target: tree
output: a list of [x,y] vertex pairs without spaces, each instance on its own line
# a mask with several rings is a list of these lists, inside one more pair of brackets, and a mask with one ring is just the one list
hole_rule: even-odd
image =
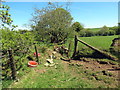
[[31,26],[35,28],[33,28],[37,35],[37,39],[44,41],[47,40],[45,41],[50,41],[52,43],[64,43],[67,38],[69,34],[69,28],[71,24],[73,18],[72,17],[70,13],[66,10],[60,6],[57,5],[57,7],[54,3],[50,3],[47,5],[49,6],[40,10],[39,9],[35,9],[35,15],[37,16],[33,16],[33,20],[35,23],[33,24],[36,24]]
[[9,65],[8,54],[9,51],[12,50],[12,56],[16,57],[15,56],[20,57],[16,59],[14,57],[14,60],[16,64],[15,67],[16,65],[16,69],[20,69],[21,67],[22,62],[23,62],[22,58],[26,56],[25,55],[30,52],[30,49],[33,44],[34,40],[33,34],[30,32],[22,33],[22,35],[20,31],[18,31],[12,30],[17,26],[13,25],[12,24],[12,20],[10,16],[12,16],[9,13],[9,11],[10,7],[6,5],[2,5],[0,2],[0,16],[1,22],[0,20],[1,25],[0,30],[1,37],[0,38],[0,42],[2,47],[1,49],[3,58],[2,59],[2,64],[3,68],[2,66],[3,71],[2,74],[4,78],[5,78],[9,77],[11,73]]
[[84,29],[79,32],[81,37],[90,37],[95,35],[96,34],[88,29]]
[[83,29],[83,27],[79,22],[75,22],[74,24],[73,22],[72,29],[77,32],[78,32]]
[[115,35],[117,33],[113,30],[109,30],[109,34],[107,35]]
[[3,2],[5,1],[0,1],[0,21],[1,25],[0,28],[3,29],[1,28],[6,28],[8,24],[9,27],[11,27],[11,31],[12,30],[18,26],[16,25],[14,25],[12,24],[13,20],[11,18],[11,14],[9,14],[9,9],[11,8],[7,5],[2,4],[2,2]]
[[102,30],[98,31],[98,35],[104,36],[108,35],[109,29],[108,27],[104,25],[101,29]]
[[104,25],[101,29],[102,31],[106,31],[110,29],[108,27]]
[[12,22],[12,21],[10,17],[11,15],[10,16],[9,11],[10,7],[8,5],[4,5],[3,6],[2,1],[0,1],[0,10],[1,8],[0,13],[1,25],[4,26],[4,24],[10,25]]
[[81,37],[85,37],[86,35],[86,30],[84,29],[79,32],[80,36]]
[[115,31],[115,34],[118,35],[120,34],[120,27],[118,23],[118,26],[111,27],[110,30],[111,30]]

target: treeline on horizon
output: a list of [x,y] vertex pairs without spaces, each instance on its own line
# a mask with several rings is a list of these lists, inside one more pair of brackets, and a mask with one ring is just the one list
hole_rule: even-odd
[[[82,25],[78,22],[75,22],[71,27],[71,29],[75,31],[75,35],[76,34],[80,37],[85,37],[98,36],[105,36],[118,35],[120,34],[119,27],[120,26],[107,27],[105,24],[103,27],[99,28],[85,28],[82,26],[80,26]],[[20,30],[21,34],[28,32],[33,32],[33,30],[22,29],[18,29],[19,32]],[[77,26],[74,28],[73,26],[75,23],[79,23],[79,26]],[[82,30],[81,28],[82,27]]]

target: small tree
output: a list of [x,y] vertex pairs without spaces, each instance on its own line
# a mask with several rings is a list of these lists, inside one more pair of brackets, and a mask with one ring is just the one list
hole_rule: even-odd
[[104,25],[101,29],[101,30],[106,31],[110,29],[108,27]]
[[113,30],[109,30],[109,34],[107,35],[115,35],[117,33]]
[[55,5],[54,3],[50,3],[47,5],[49,6],[40,10],[38,9],[35,10],[35,15],[37,16],[33,16],[33,21],[37,24],[35,25],[34,26],[34,31],[36,31],[36,35],[38,36],[37,39],[45,41],[50,41],[52,43],[64,43],[67,38],[69,34],[69,28],[71,24],[73,18],[72,17],[70,13],[61,6]]
[[74,31],[79,32],[80,32],[81,29],[82,31],[83,27],[79,22],[75,22],[74,24],[73,22],[72,28]]
[[100,32],[99,30],[97,34],[101,36],[105,36],[108,35],[109,29],[108,27],[104,25],[101,29]]
[[118,26],[111,27],[110,30],[111,30],[115,31],[115,34],[118,35],[120,34],[120,27],[118,23]]

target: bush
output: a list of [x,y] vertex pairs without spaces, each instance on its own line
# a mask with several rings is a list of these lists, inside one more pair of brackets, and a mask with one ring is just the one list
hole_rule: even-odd
[[[11,71],[9,66],[8,53],[7,51],[10,49],[12,50],[14,60],[16,64],[16,68],[19,69],[17,68],[21,68],[23,62],[26,62],[22,60],[26,59],[25,58],[25,57],[29,52],[32,45],[34,41],[34,37],[33,37],[32,33],[29,32],[22,34],[21,35],[19,31],[10,31],[10,30],[6,28],[7,29],[1,29],[0,31],[2,34],[2,39],[1,37],[0,41],[2,44],[2,50],[4,58],[2,58],[2,65],[5,66],[5,69],[3,73],[4,73],[5,78],[7,78],[9,75]],[[3,66],[2,68],[4,68]]]
[[87,30],[83,29],[85,30],[81,30],[79,33],[81,37],[90,37],[95,35],[95,33],[91,31]]

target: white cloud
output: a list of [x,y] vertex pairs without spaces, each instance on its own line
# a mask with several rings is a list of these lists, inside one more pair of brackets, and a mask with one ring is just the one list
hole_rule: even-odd
[[30,30],[30,28],[26,27],[17,26],[19,27],[15,28],[15,30],[20,30],[18,29],[26,30]]

